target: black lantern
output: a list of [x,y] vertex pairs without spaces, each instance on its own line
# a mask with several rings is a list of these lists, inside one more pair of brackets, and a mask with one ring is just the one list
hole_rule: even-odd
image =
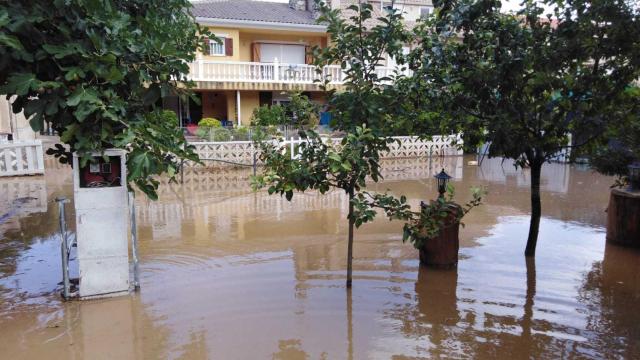
[[629,176],[630,185],[632,190],[640,190],[640,162],[636,162],[628,166]]
[[446,193],[447,184],[452,177],[447,174],[443,168],[441,172],[434,176],[436,177],[438,187],[439,197],[444,197],[445,191]]

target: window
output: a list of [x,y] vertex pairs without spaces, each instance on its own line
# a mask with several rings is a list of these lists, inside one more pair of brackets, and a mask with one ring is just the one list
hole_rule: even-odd
[[420,10],[420,17],[423,18],[423,19],[428,17],[431,13],[432,12],[432,8],[430,7],[421,7]]
[[220,38],[221,42],[219,43],[213,40],[209,41],[210,48],[209,49],[209,55],[214,56],[226,56],[225,49],[226,38]]
[[260,61],[270,63],[277,61],[281,63],[292,64],[305,64],[305,45],[277,44],[271,44],[263,43],[261,46],[261,50]]

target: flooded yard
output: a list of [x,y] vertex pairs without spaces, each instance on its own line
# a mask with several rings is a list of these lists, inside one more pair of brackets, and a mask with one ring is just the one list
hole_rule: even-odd
[[[138,195],[137,206],[141,260],[141,290],[133,295],[107,300],[61,302],[61,277],[56,196],[72,196],[71,170],[52,165],[44,177],[0,179],[0,350],[1,359],[144,359],[167,358],[263,359],[407,359],[444,357],[461,358],[640,358],[640,252],[605,244],[606,207],[612,180],[581,167],[549,164],[543,168],[543,212],[536,260],[526,261],[523,255],[528,228],[529,194],[528,175],[497,159],[486,160],[481,167],[467,165],[468,157],[448,157],[443,160],[413,159],[384,161],[385,181],[371,188],[405,194],[415,206],[437,194],[433,175],[443,167],[453,176],[459,202],[469,200],[469,186],[484,185],[490,191],[484,205],[470,212],[461,231],[460,263],[456,271],[419,268],[417,250],[401,241],[401,224],[381,218],[356,230],[353,290],[345,290],[346,266],[347,199],[342,192],[296,194],[290,203],[281,197],[251,192],[247,179],[251,170],[186,171],[183,184],[163,184],[157,203]],[[75,215],[69,206],[69,221]]]

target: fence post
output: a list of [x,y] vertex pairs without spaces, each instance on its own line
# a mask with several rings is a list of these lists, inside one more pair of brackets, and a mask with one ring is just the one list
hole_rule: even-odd
[[290,142],[290,153],[291,159],[295,159],[294,150],[294,141],[293,137],[291,137]]
[[253,175],[256,176],[257,172],[257,153],[254,147],[253,152]]
[[128,193],[130,221],[132,242],[133,273],[134,277],[134,289],[140,289],[139,272],[138,244],[137,224],[136,220],[135,205],[135,193],[131,191]]
[[69,264],[68,251],[69,251],[67,237],[67,232],[65,212],[65,204],[70,201],[64,197],[60,197],[55,200],[58,204],[59,212],[59,222],[61,241],[61,260],[62,264],[63,286],[63,295],[64,299],[69,299],[70,295],[70,288],[69,269],[68,262]]

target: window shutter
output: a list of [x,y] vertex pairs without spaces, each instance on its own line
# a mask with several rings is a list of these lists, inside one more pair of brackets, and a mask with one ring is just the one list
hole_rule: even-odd
[[260,47],[261,47],[260,43],[253,43],[251,44],[252,50],[252,61],[255,62],[260,62],[261,60],[260,51]]
[[305,46],[305,63],[309,65],[312,64],[313,64],[313,60],[312,47],[310,46]]
[[233,56],[233,39],[231,38],[225,38],[225,55],[228,56]]

